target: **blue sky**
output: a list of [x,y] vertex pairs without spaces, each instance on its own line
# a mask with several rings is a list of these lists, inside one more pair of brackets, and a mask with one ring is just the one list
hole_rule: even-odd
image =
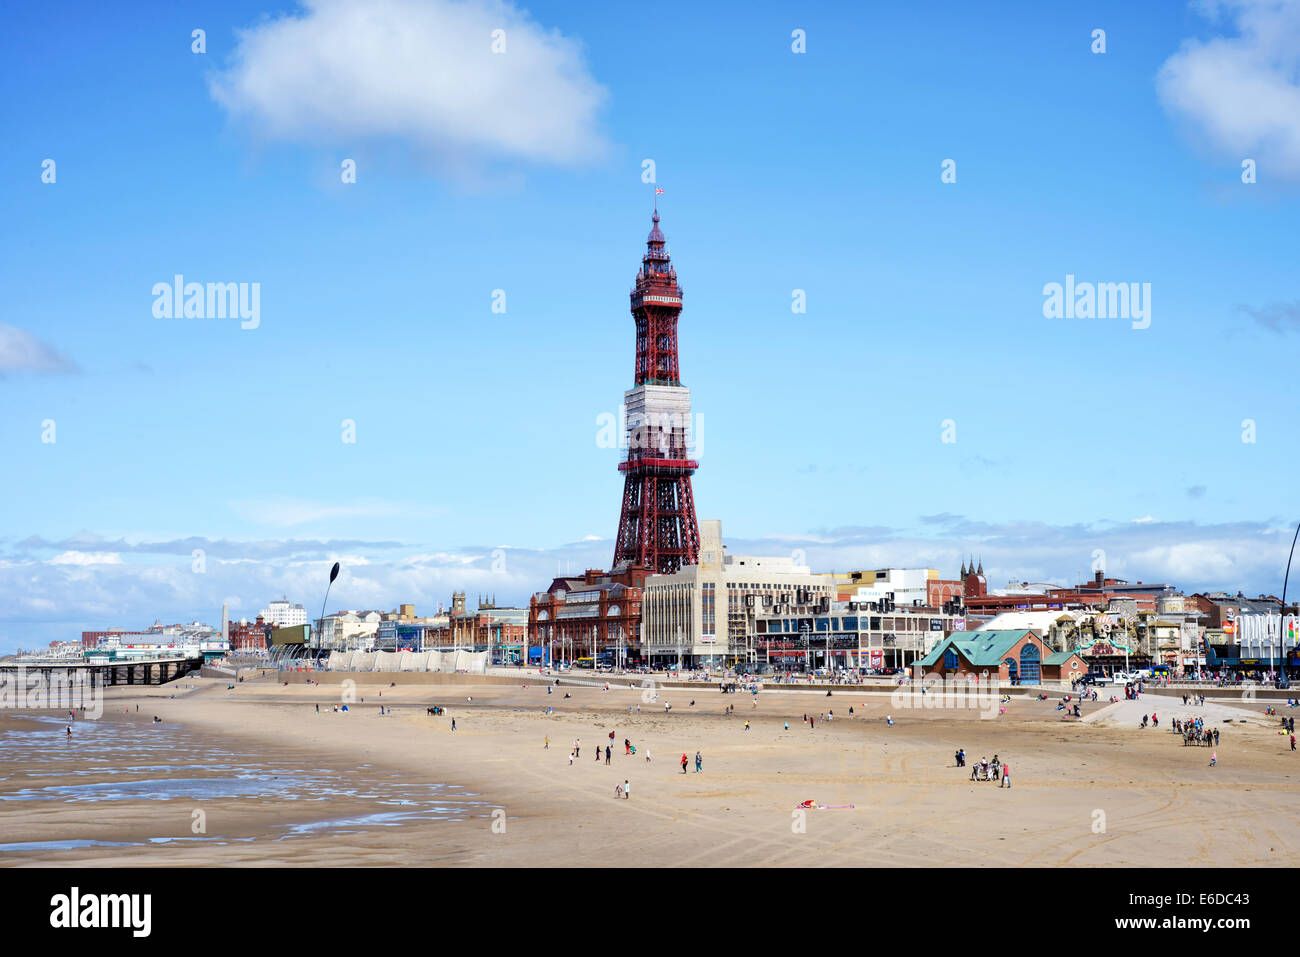
[[[621,492],[616,451],[597,444],[597,421],[632,383],[633,333],[627,297],[650,223],[643,160],[654,160],[664,227],[685,293],[680,366],[702,426],[695,494],[700,517],[719,518],[733,550],[803,550],[817,569],[926,564],[954,574],[963,553],[981,554],[992,580],[1086,576],[1099,548],[1112,575],[1277,593],[1295,513],[1300,275],[1300,13],[1279,2],[932,5],[730,4],[465,3],[327,0],[309,5],[56,3],[8,12],[0,40],[0,197],[7,227],[0,236],[0,476],[0,651],[103,627],[218,618],[221,601],[248,615],[283,593],[316,609],[327,563],[342,558],[339,607],[431,606],[457,587],[522,602],[559,568],[608,565]],[[191,281],[260,283],[260,323],[154,317],[152,287],[179,272]],[[1082,281],[1151,283],[1151,321],[1043,318],[1043,287],[1070,274]],[[1256,159],[1257,183],[1242,183],[1242,159]],[[807,312],[791,312],[792,290],[806,291]],[[356,183],[341,183],[343,160],[356,160]],[[943,160],[956,161],[956,183],[940,182]],[[490,52],[495,25],[505,30],[505,53]],[[190,51],[196,28],[206,30],[206,53]],[[356,444],[341,441],[343,419],[355,421]]]

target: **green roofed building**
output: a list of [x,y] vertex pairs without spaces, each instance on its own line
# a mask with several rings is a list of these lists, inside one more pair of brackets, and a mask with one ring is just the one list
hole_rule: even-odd
[[1051,653],[1040,637],[1030,630],[999,630],[989,631],[955,632],[941,642],[919,662],[924,674],[946,676],[968,675],[991,681],[995,680],[1017,684],[1038,684],[1042,679],[1043,662]]

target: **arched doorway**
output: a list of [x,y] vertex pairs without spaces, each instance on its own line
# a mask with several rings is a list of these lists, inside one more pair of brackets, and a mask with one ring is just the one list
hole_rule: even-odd
[[1023,683],[1038,684],[1041,679],[1041,657],[1038,647],[1032,643],[1027,643],[1022,648],[1020,654],[1020,679]]
[[1003,661],[1007,668],[1009,680],[1013,685],[1018,683],[1018,665],[1015,658],[1009,657]]

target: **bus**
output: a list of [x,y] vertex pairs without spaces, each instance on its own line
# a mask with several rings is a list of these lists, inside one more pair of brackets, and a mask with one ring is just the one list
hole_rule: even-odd
[[579,657],[573,663],[574,668],[586,669],[593,669],[595,666],[595,660],[591,657]]

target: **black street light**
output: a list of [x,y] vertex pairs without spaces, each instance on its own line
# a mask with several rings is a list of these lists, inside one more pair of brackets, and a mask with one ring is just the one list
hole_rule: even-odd
[[1278,688],[1284,688],[1289,687],[1289,680],[1286,674],[1285,665],[1286,650],[1284,637],[1286,613],[1286,594],[1289,577],[1289,571],[1294,553],[1297,539],[1300,538],[1300,524],[1298,524],[1291,548],[1284,576],[1280,614],[1279,631],[1279,650],[1280,654]]
[[336,561],[332,567],[330,574],[326,592],[322,604],[322,610],[320,618],[321,626],[321,630],[323,633],[323,621],[325,614],[325,609],[328,598],[329,591],[338,575],[340,570],[340,564]]

